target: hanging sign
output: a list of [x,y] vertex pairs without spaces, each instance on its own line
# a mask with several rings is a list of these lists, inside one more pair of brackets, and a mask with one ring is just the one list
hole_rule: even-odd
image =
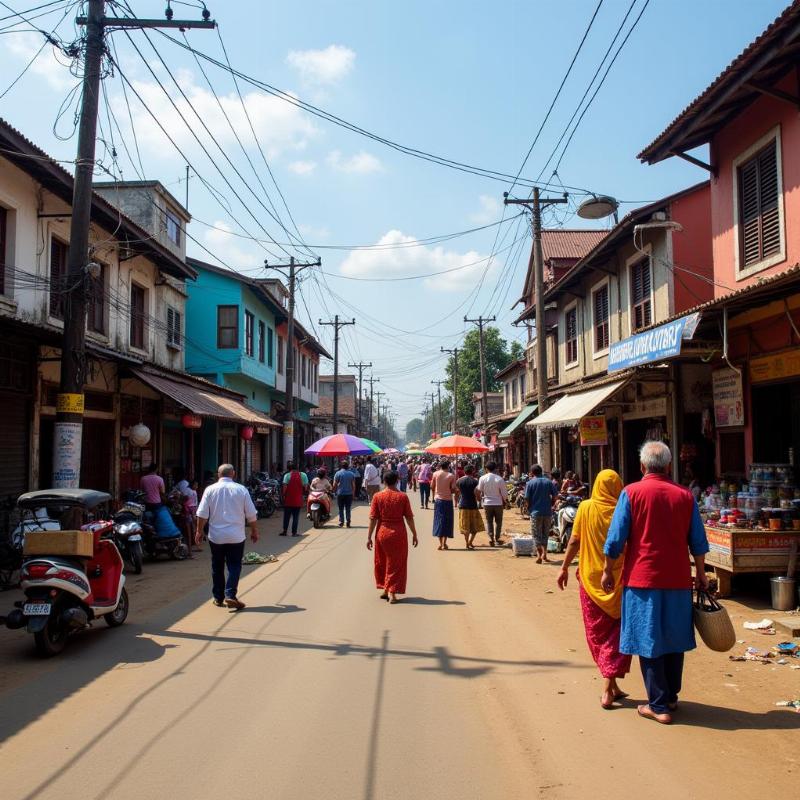
[[742,378],[741,374],[735,370],[726,368],[714,371],[712,375],[715,423],[718,428],[741,426],[745,425],[744,412]]
[[750,359],[750,370],[751,382],[756,383],[800,376],[800,348],[771,355]]
[[79,488],[81,459],[82,423],[64,422],[56,422],[54,426],[54,443],[52,488]]
[[605,415],[592,415],[581,418],[579,425],[580,439],[581,446],[603,446],[608,444],[608,435]]
[[680,355],[683,340],[692,338],[699,322],[699,313],[694,313],[640,334],[636,334],[621,341],[611,344],[609,348],[608,365],[609,373],[648,363],[661,361]]
[[67,393],[65,394],[57,394],[56,401],[56,409],[57,413],[63,413],[84,414],[84,395],[77,393]]

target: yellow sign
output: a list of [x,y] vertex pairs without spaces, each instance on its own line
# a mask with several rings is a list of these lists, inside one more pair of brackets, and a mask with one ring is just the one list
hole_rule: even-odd
[[581,446],[602,446],[608,444],[608,436],[606,423],[606,419],[604,415],[594,415],[592,416],[586,416],[581,419],[579,424],[580,438],[580,442]]
[[755,358],[750,361],[750,374],[752,383],[756,383],[800,376],[800,348],[771,355]]
[[58,394],[56,402],[56,412],[63,413],[84,414],[84,394]]

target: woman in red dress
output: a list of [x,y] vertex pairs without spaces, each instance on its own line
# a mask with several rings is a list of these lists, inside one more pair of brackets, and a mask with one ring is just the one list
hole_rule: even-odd
[[418,539],[408,494],[397,490],[398,474],[392,471],[385,474],[384,479],[385,489],[375,494],[371,503],[367,548],[373,551],[373,535],[375,531],[374,568],[377,589],[382,590],[381,599],[386,599],[393,604],[398,602],[396,595],[405,593],[407,577],[408,540],[405,522],[407,521],[412,533],[412,543],[415,548],[418,544]]

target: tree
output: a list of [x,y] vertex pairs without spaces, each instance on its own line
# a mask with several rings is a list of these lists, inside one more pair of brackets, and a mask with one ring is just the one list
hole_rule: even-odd
[[[480,339],[478,329],[473,329],[467,333],[459,351],[458,364],[458,389],[457,408],[458,420],[462,425],[473,418],[474,410],[472,399],[473,393],[481,391],[480,359]],[[507,367],[511,362],[522,357],[524,351],[522,345],[515,341],[510,343],[501,336],[500,330],[496,327],[486,327],[484,331],[484,354],[487,391],[491,392],[500,390],[500,384],[495,378],[496,373]],[[454,367],[454,360],[451,355],[446,368],[447,382],[445,386],[452,393]]]
[[419,418],[414,418],[407,423],[405,433],[405,438],[406,442],[415,442],[422,443],[423,430],[424,424],[423,419]]

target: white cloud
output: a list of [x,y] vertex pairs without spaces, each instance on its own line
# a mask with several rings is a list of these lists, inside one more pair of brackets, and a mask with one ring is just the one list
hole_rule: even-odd
[[[70,72],[66,56],[61,55],[65,63],[58,60],[55,48],[48,44],[35,59],[29,68],[29,72],[43,78],[52,89],[63,91],[76,84],[77,80]],[[7,37],[6,47],[9,52],[24,62],[31,61],[42,46],[42,36],[31,32],[19,32]]]
[[[273,96],[254,91],[243,95],[243,99],[258,139],[268,158],[272,159],[286,152],[302,151],[318,132],[306,114],[292,104]],[[185,100],[177,91],[170,90],[170,95],[183,116],[214,157],[223,159],[189,106],[189,102],[216,139],[235,158],[238,148],[235,137],[213,94],[197,84],[191,71],[179,70],[176,77],[189,101]],[[198,159],[198,164],[205,164],[206,160],[195,140],[163,91],[156,83],[133,79],[132,85],[149,109],[179,146],[190,156]],[[174,161],[175,150],[148,113],[141,108],[137,99],[131,99],[139,144],[153,156]],[[237,94],[220,95],[220,102],[232,125],[247,148],[255,150],[250,124]],[[121,93],[112,98],[112,105],[123,129],[128,118]],[[203,173],[211,180],[215,174],[214,169],[203,169]]]
[[330,232],[328,228],[324,227],[316,227],[311,225],[300,223],[298,226],[300,232],[304,238],[309,240],[312,242],[319,242],[329,238]]
[[354,174],[369,174],[383,171],[383,166],[379,159],[373,155],[365,151],[361,151],[349,157],[343,156],[340,150],[333,150],[326,159],[329,166],[335,170],[340,172]]
[[495,197],[490,195],[480,195],[479,200],[480,210],[470,215],[469,220],[473,223],[480,226],[490,224],[500,219],[501,215],[501,208],[499,200]]
[[[341,273],[351,277],[390,278],[429,274],[422,282],[425,287],[443,291],[464,291],[472,288],[486,268],[485,256],[473,250],[461,253],[438,246],[413,246],[396,249],[353,251],[340,266]],[[414,237],[406,235],[398,230],[390,230],[378,240],[377,245],[412,244],[417,241]],[[492,265],[487,280],[491,280],[496,266]],[[436,275],[431,273],[445,273]]]
[[320,85],[331,85],[337,83],[352,71],[356,55],[354,51],[344,46],[338,45],[331,45],[324,49],[318,50],[290,51],[286,58],[286,62],[299,73],[301,79],[305,84]]
[[[249,247],[250,242],[232,234],[233,228],[223,221],[214,221],[214,227],[206,230],[204,234],[204,242],[208,249],[235,271],[262,266],[264,253],[260,249],[256,252],[258,245],[252,243],[253,250],[245,249],[241,246]],[[203,252],[198,256],[201,260],[210,258],[208,253]]]
[[317,166],[316,161],[298,160],[288,163],[287,168],[293,173],[300,176],[306,176],[312,174],[315,170]]

